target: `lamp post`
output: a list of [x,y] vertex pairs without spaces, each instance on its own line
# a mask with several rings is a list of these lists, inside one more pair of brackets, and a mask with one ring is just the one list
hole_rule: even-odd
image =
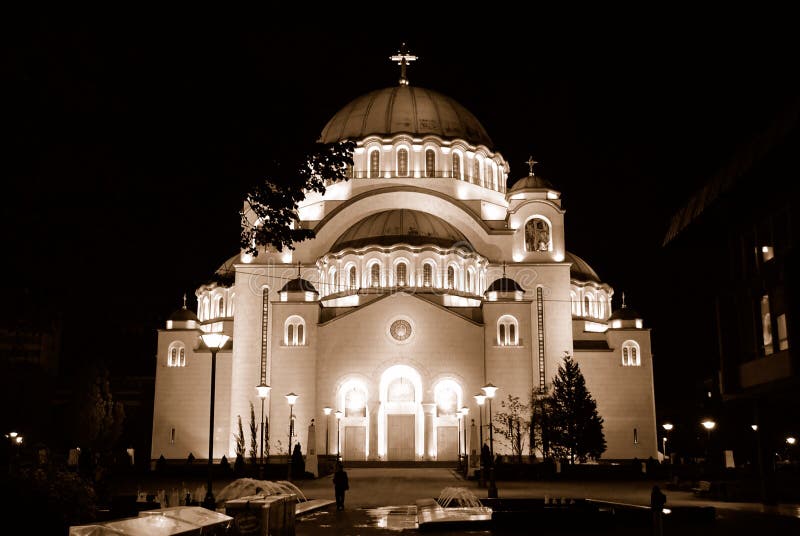
[[289,447],[288,452],[289,456],[289,460],[287,472],[287,480],[291,480],[292,474],[292,441],[294,430],[294,426],[293,407],[299,395],[297,395],[291,392],[285,396],[290,407],[289,430]]
[[260,436],[261,441],[260,458],[261,471],[263,472],[264,458],[265,429],[264,405],[265,401],[269,394],[271,387],[263,382],[256,387],[258,396],[261,400],[261,432]]
[[464,467],[466,472],[467,466],[467,455],[468,451],[467,446],[466,421],[467,416],[469,413],[469,407],[463,406],[460,411],[462,417],[463,439]]
[[342,460],[341,452],[340,433],[340,423],[343,416],[343,412],[341,410],[337,410],[335,413],[337,424],[337,462]]
[[701,422],[702,426],[706,429],[707,433],[706,455],[706,459],[707,463],[710,453],[710,443],[711,431],[715,428],[716,424],[713,420],[707,419]]
[[209,430],[208,466],[207,485],[207,491],[203,503],[203,507],[215,511],[216,505],[212,490],[213,452],[214,430],[215,385],[216,365],[216,353],[226,344],[230,337],[222,333],[216,332],[211,333],[205,333],[200,336],[204,344],[211,352],[212,357],[211,364],[210,407]]
[[666,448],[667,440],[668,440],[667,435],[673,428],[673,424],[669,423],[664,423],[662,426],[665,431],[665,434],[663,438],[663,446],[664,456],[666,460],[667,458],[667,452]]
[[486,469],[483,465],[483,461],[482,450],[484,442],[483,439],[483,422],[482,424],[483,407],[486,397],[484,394],[473,395],[478,405],[479,415],[479,438],[480,442],[479,457],[480,481],[479,483],[480,487],[485,487],[485,471]]
[[498,493],[496,485],[494,467],[495,463],[494,459],[493,442],[492,408],[492,401],[498,388],[492,384],[489,383],[481,388],[483,390],[489,402],[489,423],[490,445],[490,450],[491,458],[489,472],[489,486],[487,494],[488,498],[498,498]]
[[329,425],[330,415],[332,411],[332,408],[327,406],[322,409],[326,417],[326,456],[329,456]]

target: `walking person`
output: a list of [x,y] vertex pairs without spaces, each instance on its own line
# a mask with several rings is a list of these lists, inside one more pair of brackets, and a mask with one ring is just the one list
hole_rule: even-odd
[[336,466],[336,470],[333,477],[333,483],[335,490],[335,494],[337,510],[344,510],[345,491],[349,489],[349,481],[347,473],[343,468],[342,462],[337,462]]
[[654,485],[651,494],[651,506],[653,525],[653,536],[663,536],[663,509],[666,502],[666,495],[660,490],[659,486]]

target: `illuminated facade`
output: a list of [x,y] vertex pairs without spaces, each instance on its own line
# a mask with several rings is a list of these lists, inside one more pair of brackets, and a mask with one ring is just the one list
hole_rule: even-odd
[[[199,330],[223,330],[233,338],[231,347],[218,353],[214,451],[232,456],[238,416],[247,430],[251,402],[260,421],[256,384],[265,383],[273,388],[265,406],[270,426],[270,453],[287,453],[290,408],[283,395],[292,392],[300,395],[293,407],[296,437],[307,453],[309,422],[316,419],[316,454],[340,452],[345,460],[455,460],[464,448],[459,431],[459,408],[469,407],[468,453],[478,449],[471,426],[479,411],[473,397],[488,381],[500,387],[494,409],[510,394],[527,401],[533,388],[549,385],[566,351],[578,361],[604,420],[608,459],[657,457],[650,333],[631,309],[611,310],[612,291],[583,260],[566,250],[561,192],[532,171],[507,189],[509,166],[478,120],[452,98],[407,84],[403,76],[401,84],[359,97],[339,111],[323,129],[320,142],[356,141],[351,180],[330,185],[324,195],[311,194],[298,208],[303,227],[315,229],[317,238],[297,244],[294,251],[234,255],[220,270],[233,278],[197,289],[198,312],[178,311],[159,335],[152,457],[203,457],[207,449],[209,354],[197,348]],[[496,438],[496,453],[508,449]]]

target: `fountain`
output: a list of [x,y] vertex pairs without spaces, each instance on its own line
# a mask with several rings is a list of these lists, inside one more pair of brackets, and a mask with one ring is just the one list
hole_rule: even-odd
[[232,482],[217,494],[217,501],[220,503],[230,500],[244,497],[260,495],[265,496],[283,494],[292,494],[296,495],[298,502],[304,502],[308,500],[300,489],[291,482],[285,480],[277,481],[271,481],[248,478],[241,478]]
[[442,508],[447,508],[455,500],[454,506],[474,508],[482,507],[482,504],[472,491],[464,487],[445,487],[440,493],[436,500]]

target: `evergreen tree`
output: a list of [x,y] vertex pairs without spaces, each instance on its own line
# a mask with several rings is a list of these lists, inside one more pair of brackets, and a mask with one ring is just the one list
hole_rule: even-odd
[[531,392],[530,413],[530,423],[528,427],[529,439],[529,455],[534,458],[536,449],[540,451],[543,459],[549,459],[551,455],[550,448],[550,423],[552,407],[552,398],[547,388],[536,388]]
[[238,433],[235,437],[236,441],[236,456],[243,459],[245,455],[246,445],[242,422],[241,416],[238,414]]
[[254,408],[252,401],[250,404],[250,420],[249,424],[250,434],[250,460],[253,465],[258,464],[258,450],[257,427],[255,419]]
[[588,459],[598,459],[607,448],[603,432],[603,419],[597,412],[596,402],[586,388],[585,380],[577,363],[566,352],[563,364],[559,366],[558,373],[553,382],[553,388],[549,427],[551,447],[555,454],[563,458],[568,458],[572,464],[576,458],[583,463]]

